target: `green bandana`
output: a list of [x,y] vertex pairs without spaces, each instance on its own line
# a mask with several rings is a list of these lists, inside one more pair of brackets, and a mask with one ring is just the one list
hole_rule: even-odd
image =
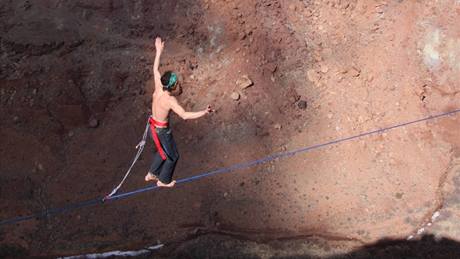
[[175,73],[171,73],[171,74],[168,85],[167,86],[168,89],[170,89],[174,87],[177,82],[177,77]]

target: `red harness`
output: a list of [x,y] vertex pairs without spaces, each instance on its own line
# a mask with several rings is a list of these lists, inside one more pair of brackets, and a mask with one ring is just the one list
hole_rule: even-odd
[[157,149],[162,159],[162,160],[166,160],[167,158],[163,149],[160,142],[159,138],[155,129],[155,127],[168,127],[168,122],[159,122],[150,117],[149,120],[149,122],[152,134],[153,139]]

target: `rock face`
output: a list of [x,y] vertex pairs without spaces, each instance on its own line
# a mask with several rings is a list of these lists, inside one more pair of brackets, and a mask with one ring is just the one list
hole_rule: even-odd
[[59,105],[53,106],[49,108],[51,113],[59,122],[66,129],[71,129],[85,125],[88,121],[89,117],[87,109],[84,105],[80,104],[73,105],[69,104],[70,105]]
[[[302,245],[291,245],[300,237],[315,237],[305,242],[325,249],[312,255],[328,258],[341,257],[340,248],[366,246],[388,238],[405,240],[410,233],[415,247],[420,247],[419,238],[426,240],[427,233],[460,241],[459,182],[459,118],[455,115],[386,131],[382,134],[358,135],[367,131],[459,108],[460,92],[458,1],[364,1],[192,0],[165,1],[117,0],[27,0],[2,0],[0,6],[0,220],[45,210],[42,217],[0,228],[0,259],[11,244],[25,247],[28,253],[21,257],[47,257],[149,246],[153,237],[169,244],[176,244],[192,233],[204,238],[208,232],[227,233],[253,240],[276,240],[268,245],[259,246],[254,256],[229,254],[236,251],[247,251],[245,246],[222,246],[217,239],[194,257],[207,258],[213,243],[224,257],[309,257],[308,252],[287,254]],[[196,120],[182,120],[172,113],[169,119],[181,155],[173,179],[185,179],[203,174],[179,189],[159,190],[108,206],[98,206],[61,215],[48,215],[47,210],[101,197],[119,182],[131,161],[151,110],[153,86],[152,68],[155,51],[153,41],[157,35],[166,40],[160,71],[172,70],[178,72],[183,92],[177,99],[187,111],[201,111],[209,104],[218,111]],[[154,151],[150,141],[121,191],[126,192],[149,186],[142,177],[148,171]],[[236,169],[229,174],[205,174],[222,167]],[[285,158],[271,160],[274,154],[286,151]],[[290,240],[286,250],[278,246],[280,240]],[[263,250],[272,245],[276,248],[270,256]],[[241,163],[248,163],[251,167],[240,170]],[[168,247],[165,258],[174,257]],[[191,257],[186,248],[181,258]]]

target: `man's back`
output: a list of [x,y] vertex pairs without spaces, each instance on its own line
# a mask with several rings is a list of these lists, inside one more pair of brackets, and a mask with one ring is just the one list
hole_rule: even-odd
[[152,115],[154,119],[162,122],[167,122],[170,109],[170,98],[174,98],[164,91],[160,90],[161,91],[156,91],[153,93],[152,108]]

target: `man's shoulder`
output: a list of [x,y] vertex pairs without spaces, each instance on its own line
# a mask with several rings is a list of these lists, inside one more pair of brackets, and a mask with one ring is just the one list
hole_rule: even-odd
[[167,98],[168,101],[173,102],[177,102],[177,100],[175,96],[167,95],[164,97]]
[[167,96],[167,102],[166,100],[168,107],[168,108],[172,109],[172,108],[177,106],[178,104],[179,106],[178,99],[177,101],[176,97],[168,95]]

